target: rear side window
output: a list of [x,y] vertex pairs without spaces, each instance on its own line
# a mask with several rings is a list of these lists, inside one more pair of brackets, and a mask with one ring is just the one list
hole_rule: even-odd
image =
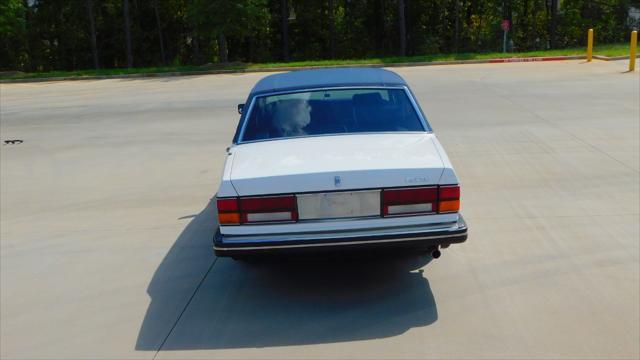
[[405,91],[401,89],[333,89],[257,97],[245,124],[241,142],[303,136],[373,132],[421,132],[425,129]]

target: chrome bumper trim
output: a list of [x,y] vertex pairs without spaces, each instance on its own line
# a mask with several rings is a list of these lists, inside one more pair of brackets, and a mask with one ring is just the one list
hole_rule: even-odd
[[466,229],[466,224],[460,215],[457,221],[442,223],[437,223],[422,225],[409,225],[367,229],[331,230],[320,232],[316,231],[292,233],[273,233],[244,235],[228,234],[220,234],[222,242],[227,244],[244,243],[259,243],[275,241],[305,241],[322,240],[358,238],[370,236],[402,236],[406,237],[413,234],[423,234],[431,232],[456,231]]
[[399,246],[409,244],[429,243],[434,245],[464,242],[467,237],[467,226],[461,214],[456,222],[443,224],[429,224],[418,227],[414,226],[402,229],[397,228],[385,231],[367,230],[344,232],[293,234],[286,234],[278,235],[274,234],[238,236],[225,236],[218,231],[215,236],[213,246],[216,253],[223,254],[236,252],[286,249],[319,248],[375,245],[384,246]]
[[292,248],[319,247],[329,246],[358,245],[384,243],[403,242],[410,241],[434,239],[457,237],[463,236],[461,234],[455,234],[451,235],[439,235],[418,237],[406,238],[400,238],[377,240],[353,241],[346,242],[342,241],[340,242],[318,243],[283,245],[260,246],[248,247],[244,246],[240,247],[229,247],[231,248],[214,246],[215,251],[235,251],[244,250],[248,251],[255,250],[283,249]]

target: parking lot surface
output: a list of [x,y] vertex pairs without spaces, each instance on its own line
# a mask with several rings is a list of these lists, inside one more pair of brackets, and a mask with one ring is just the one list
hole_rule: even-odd
[[[248,74],[0,85],[1,188],[0,351],[1,358],[555,358],[640,358],[640,196],[640,80],[638,74],[623,73],[627,62],[570,62],[394,68],[411,86],[462,180],[463,212],[471,230],[467,243],[449,247],[437,261],[424,254],[368,258],[316,258],[293,262],[244,263],[212,255],[211,240],[216,226],[213,202],[226,151],[238,120],[236,108],[256,81],[267,74]],[[3,145],[9,139],[24,140],[21,144]]]

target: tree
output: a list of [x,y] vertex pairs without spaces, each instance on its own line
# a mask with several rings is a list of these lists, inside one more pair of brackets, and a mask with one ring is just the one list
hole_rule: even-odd
[[235,40],[241,42],[256,30],[256,26],[263,25],[266,6],[266,0],[239,0],[235,1],[219,0],[194,0],[190,9],[190,19],[198,30],[204,35],[213,39],[216,43],[218,51],[218,61],[223,63],[228,61],[229,45],[231,36]]
[[455,4],[454,5],[455,9],[454,14],[455,20],[454,18],[455,26],[454,47],[454,51],[458,52],[459,48],[460,38],[460,20],[461,4],[462,0],[454,0]]
[[280,12],[281,20],[282,42],[282,57],[284,61],[288,61],[290,56],[289,53],[289,31],[288,27],[289,15],[289,8],[287,0],[281,0],[281,14]]
[[164,45],[162,33],[162,27],[159,14],[158,5],[158,0],[154,0],[153,4],[155,15],[157,27],[159,42],[159,43],[161,54],[162,63],[164,64],[166,63],[166,59]]
[[89,23],[90,31],[91,47],[93,60],[93,64],[95,69],[100,69],[98,54],[97,45],[97,41],[95,25],[95,18],[93,12],[93,0],[86,0],[87,16]]
[[28,60],[28,55],[25,47],[27,31],[26,26],[26,9],[22,0],[5,0],[0,2],[0,69],[5,70],[16,70],[25,67]]
[[132,69],[133,65],[133,55],[132,48],[130,19],[129,8],[129,0],[123,0],[123,11],[124,23],[125,37],[126,47],[127,67]]
[[550,10],[551,18],[550,22],[549,35],[551,48],[556,48],[557,44],[556,38],[556,34],[558,13],[558,0],[550,0]]
[[405,0],[398,0],[398,12],[400,40],[400,56],[406,56],[406,32],[405,9]]
[[501,19],[513,20],[509,35],[519,51],[547,47],[584,46],[588,27],[596,29],[598,43],[626,42],[632,24],[627,22],[629,5],[640,6],[640,0],[297,0],[6,0],[0,0],[0,69],[30,71],[70,70],[132,66],[155,66],[166,63],[189,64],[217,61],[269,62],[274,60],[334,58],[359,58],[372,56],[409,55],[422,55],[438,53],[500,50],[502,40]]
[[335,18],[335,13],[334,0],[329,0],[328,5],[328,10],[330,41],[329,39],[330,57],[335,59],[336,53],[336,41]]

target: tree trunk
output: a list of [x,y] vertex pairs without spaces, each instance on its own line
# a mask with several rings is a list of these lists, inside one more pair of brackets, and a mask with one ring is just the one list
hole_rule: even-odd
[[227,43],[225,35],[223,33],[219,33],[218,38],[219,63],[228,63],[228,58]]
[[[513,0],[508,0],[507,16],[506,18],[509,22],[510,27],[509,30],[508,35],[511,42],[512,43],[513,38],[513,34],[515,34],[515,32],[516,26],[514,25],[513,16]],[[509,50],[513,52],[513,49]]]
[[162,28],[159,15],[158,5],[158,1],[154,0],[153,6],[154,4],[155,15],[158,33],[160,49],[161,53],[162,64],[166,64],[166,58],[165,54],[164,47],[162,32]]
[[400,56],[406,56],[406,32],[405,9],[405,0],[398,0],[398,14],[399,22],[400,44]]
[[456,52],[457,52],[459,48],[460,26],[460,20],[459,22],[460,16],[460,0],[454,0],[455,2],[455,27],[454,48]]
[[523,0],[523,3],[522,20],[518,22],[521,23],[520,27],[523,31],[523,34],[525,34],[524,41],[525,39],[525,43],[520,46],[524,45],[528,48],[530,45],[531,41],[531,30],[529,25],[530,21],[529,14],[529,0]]
[[125,34],[127,63],[127,67],[129,68],[133,67],[133,58],[131,38],[130,27],[129,3],[129,0],[123,0],[123,12],[125,23],[124,28],[125,26]]
[[282,41],[282,56],[284,61],[289,61],[289,43],[288,22],[288,18],[289,14],[288,7],[288,0],[281,0],[281,19]]
[[196,64],[200,65],[202,63],[202,59],[198,37],[196,32],[194,31],[192,35],[193,36],[192,40],[194,55],[194,59],[196,63]]
[[478,8],[477,4],[478,0],[470,0],[469,6],[467,7],[466,20],[466,24],[468,28],[471,27],[471,23],[472,15],[478,13]]
[[329,10],[328,8],[329,16],[329,21],[330,43],[330,57],[335,59],[336,55],[336,34],[335,30],[334,7],[334,0],[329,0]]
[[93,59],[94,66],[95,70],[100,68],[98,55],[97,44],[96,32],[95,27],[95,21],[93,11],[93,0],[86,0],[87,14],[89,22],[90,28],[91,47]]
[[[374,27],[373,31],[375,44],[375,49],[377,54],[385,53],[389,50],[386,47],[387,22],[386,21],[386,0],[380,0],[375,2],[375,6],[373,10],[373,15],[375,20],[380,25]],[[353,15],[348,17],[346,15],[345,18],[353,18]],[[348,29],[352,28],[351,23]]]
[[551,0],[551,6],[550,13],[551,11],[550,31],[549,29],[550,37],[550,44],[551,48],[555,48],[557,46],[556,41],[557,16],[558,4],[558,0]]

